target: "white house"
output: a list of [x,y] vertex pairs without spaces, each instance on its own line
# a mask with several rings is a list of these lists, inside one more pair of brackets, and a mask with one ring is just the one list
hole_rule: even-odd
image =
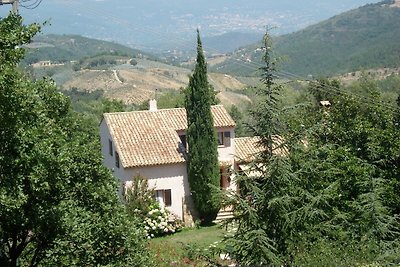
[[[155,189],[157,201],[163,206],[186,222],[190,222],[194,213],[193,205],[191,200],[186,167],[186,131],[187,125],[186,112],[185,108],[157,109],[154,99],[150,104],[150,110],[141,111],[110,113],[104,114],[100,127],[101,147],[105,166],[111,169],[116,177],[120,179],[122,184],[132,181],[133,177],[139,174],[148,179],[149,187]],[[215,129],[218,137],[218,150],[221,174],[220,186],[225,189],[236,190],[236,186],[232,180],[230,169],[235,167],[235,123],[226,110],[222,105],[211,106]],[[238,139],[240,158],[245,158],[254,151],[254,142],[248,139]]]

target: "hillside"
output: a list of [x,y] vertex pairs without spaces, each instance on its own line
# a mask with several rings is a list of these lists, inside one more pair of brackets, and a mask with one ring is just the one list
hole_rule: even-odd
[[[400,6],[399,1],[388,0],[375,4],[370,4],[333,17],[327,20],[294,33],[281,36],[275,38],[275,51],[280,55],[284,55],[288,60],[282,65],[282,70],[294,74],[304,76],[311,74],[315,76],[322,75],[334,75],[363,69],[382,68],[386,67],[393,68],[400,66]],[[253,75],[260,60],[262,52],[255,49],[261,45],[253,45],[240,50],[233,54],[232,58],[221,64],[214,66],[214,70],[239,74]],[[234,62],[241,59],[240,64]],[[246,64],[242,61],[252,61]]]
[[210,37],[204,37],[202,40],[207,53],[209,54],[222,53],[228,53],[233,51],[241,47],[249,45],[256,42],[262,38],[262,33],[255,33],[233,32],[229,32],[223,34]]
[[[153,56],[131,48],[115,43],[82,37],[75,35],[47,35],[36,38],[34,43],[28,45],[28,55],[24,62],[29,64],[41,61],[51,61],[50,65],[33,64],[28,68],[37,79],[46,76],[53,78],[62,91],[74,89],[87,92],[99,90],[103,91],[105,96],[109,98],[121,100],[126,103],[139,104],[151,98],[156,94],[162,94],[173,91],[177,91],[187,86],[191,69],[178,67],[163,63]],[[249,84],[231,76],[218,73],[209,73],[209,81],[219,93],[218,96],[223,104],[240,104],[250,101],[248,97],[233,92],[244,88]],[[255,83],[251,79],[246,80]]]
[[[86,69],[74,70],[72,64],[67,64],[60,66],[34,68],[36,77],[49,76],[56,81],[61,90],[70,90],[74,88],[81,91],[92,92],[98,90],[104,91],[104,95],[109,98],[121,100],[126,103],[135,104],[139,104],[154,97],[155,94],[163,94],[170,91],[177,91],[187,86],[191,71],[188,69],[177,67],[143,58],[138,58],[136,66],[126,63],[120,63],[111,66],[105,65],[95,69]],[[223,104],[235,104],[239,105],[244,102],[249,102],[248,98],[234,92],[237,90],[245,88],[247,84],[234,77],[218,73],[209,73],[209,81],[219,93],[218,96]]]
[[27,54],[24,60],[25,63],[29,64],[45,60],[49,60],[53,62],[64,62],[80,60],[85,57],[90,57],[101,54],[109,54],[132,57],[144,56],[155,59],[155,57],[138,50],[119,44],[111,42],[88,38],[77,35],[61,35],[51,34],[49,35],[42,35],[35,38],[34,42],[26,46],[28,48]]
[[[126,103],[138,104],[151,98],[156,94],[161,94],[170,90],[178,90],[187,86],[189,80],[190,70],[159,63],[155,64],[151,61],[143,59],[138,59],[138,65],[134,67],[122,66],[113,70],[82,70],[74,73],[71,79],[61,86],[65,89],[78,88],[85,91],[104,90],[107,97],[121,100]],[[225,103],[239,103],[238,98],[243,99],[234,93],[229,92],[225,92],[227,89],[234,90],[245,88],[245,84],[230,76],[226,76],[222,74],[216,74],[210,73],[209,80],[214,87],[216,91],[220,91],[221,100]]]
[[[220,0],[216,1],[158,0],[136,1],[129,0],[111,1],[107,0],[69,1],[62,1],[45,1],[33,10],[23,8],[19,9],[26,23],[50,21],[43,29],[43,33],[74,34],[105,40],[113,40],[118,43],[127,44],[139,49],[153,53],[176,49],[183,42],[195,42],[196,28],[201,28],[202,37],[218,35],[231,32],[241,32],[262,33],[266,25],[275,25],[281,34],[295,31],[344,11],[349,10],[367,3],[375,2],[379,0],[325,0],[321,1],[311,0],[294,1],[290,0],[271,1],[259,0]],[[9,8],[3,6],[0,10],[0,16],[8,13]],[[185,49],[193,50],[191,45]],[[19,1],[24,5],[26,0]]]

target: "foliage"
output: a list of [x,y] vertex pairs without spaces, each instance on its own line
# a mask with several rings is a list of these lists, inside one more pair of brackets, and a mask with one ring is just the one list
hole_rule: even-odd
[[182,228],[182,222],[175,216],[171,214],[168,210],[162,209],[154,198],[155,193],[154,189],[148,187],[148,179],[139,175],[132,178],[132,182],[125,185],[124,191],[125,204],[128,212],[133,219],[139,218],[143,225],[145,234],[148,239],[174,233],[178,231]]
[[[364,76],[357,82],[345,88],[339,82],[322,79],[309,83],[308,93],[303,93],[297,101],[304,102],[293,109],[279,109],[281,88],[274,81],[274,63],[266,64],[264,79],[267,89],[261,92],[261,104],[251,111],[252,116],[251,125],[255,134],[260,136],[263,151],[252,165],[253,177],[238,176],[237,181],[241,193],[233,201],[238,230],[225,241],[227,251],[240,264],[258,265],[263,264],[286,264],[296,266],[354,266],[371,264],[386,266],[398,262],[399,210],[399,181],[400,135],[396,121],[398,107],[393,99],[386,99],[379,88],[383,83],[373,81]],[[319,105],[320,100],[329,100],[331,107]],[[283,155],[275,155],[279,150]]]
[[162,209],[157,205],[153,205],[150,210],[145,216],[143,223],[144,223],[145,233],[148,239],[165,235],[171,234],[181,230],[182,226],[182,222],[175,216],[171,214],[168,210]]
[[193,199],[201,220],[205,224],[210,223],[216,216],[220,207],[220,201],[217,196],[216,191],[219,186],[219,173],[217,143],[216,136],[213,125],[213,120],[211,112],[211,105],[215,100],[215,96],[213,91],[207,80],[207,68],[202,48],[199,31],[197,31],[197,62],[193,73],[189,79],[189,85],[185,92],[185,105],[187,113],[187,119],[188,123],[187,136],[189,151],[187,165],[189,182]]
[[236,232],[225,241],[230,250],[230,256],[240,264],[249,265],[264,265],[280,263],[288,253],[288,240],[292,233],[288,223],[288,216],[292,203],[293,187],[291,187],[295,179],[286,155],[283,154],[286,150],[283,138],[284,128],[279,118],[280,111],[278,105],[278,97],[282,87],[275,82],[276,66],[277,62],[273,57],[271,39],[267,32],[264,37],[264,44],[262,48],[265,52],[264,57],[264,65],[261,69],[263,82],[265,87],[258,92],[259,102],[250,112],[254,122],[250,126],[253,133],[260,138],[259,144],[262,148],[260,155],[251,167],[257,174],[250,177],[243,175],[237,177],[237,183],[240,188],[240,195],[234,196],[233,201],[235,220],[238,226]]
[[125,201],[126,207],[129,213],[134,216],[140,215],[143,220],[145,215],[147,215],[157,203],[154,197],[155,192],[154,189],[148,187],[148,179],[140,175],[135,175],[130,183],[126,183],[124,188],[125,192],[123,192]]
[[2,127],[0,134],[0,260],[1,266],[30,266],[45,265],[78,266],[87,265],[108,266],[112,265],[129,266],[150,266],[151,262],[146,252],[142,251],[144,244],[143,236],[137,229],[136,225],[128,220],[127,215],[116,194],[116,183],[110,172],[103,167],[98,142],[95,136],[84,131],[85,125],[71,109],[69,99],[58,92],[54,83],[46,79],[34,82],[28,79],[15,68],[24,53],[19,47],[28,42],[39,29],[38,24],[22,26],[22,18],[17,15],[10,15],[0,21],[0,31],[1,39],[0,54],[2,61],[0,68],[0,99],[3,104],[0,107],[0,123]]
[[[395,110],[390,103],[384,103],[378,91],[376,83],[367,79],[362,79],[346,92],[335,82],[321,81],[311,85],[311,90],[317,100],[320,94],[314,90],[334,92],[329,95],[329,100],[332,104],[331,108],[314,106],[298,116],[308,118],[306,124],[310,127],[304,131],[303,141],[293,148],[290,155],[292,167],[302,182],[298,187],[304,192],[297,200],[297,208],[291,213],[292,223],[301,234],[291,237],[295,251],[295,261],[300,260],[305,266],[321,259],[315,255],[321,254],[339,265],[353,266],[357,264],[373,263],[387,265],[398,260],[397,252],[399,229],[398,217],[399,212],[398,205],[399,140],[399,134],[393,121]],[[340,251],[343,247],[347,247],[346,254]],[[306,245],[311,243],[318,245],[312,248]],[[298,247],[305,247],[306,251],[298,251]],[[331,259],[342,254],[339,258]]]
[[[157,91],[156,99],[157,101],[157,106],[159,109],[180,108],[185,106],[185,96],[184,89],[180,88],[182,89],[178,91],[173,90]],[[149,108],[149,101],[147,100],[143,102],[138,106],[139,111],[140,110],[148,110]]]
[[188,229],[184,229],[176,234],[152,239],[149,242],[149,248],[152,253],[156,255],[157,266],[216,266],[215,263],[227,265],[225,261],[219,260],[219,255],[218,251],[220,250],[219,244],[225,232],[226,231],[219,226],[215,225],[213,226],[205,227],[201,227],[197,229],[190,228]]
[[243,114],[236,105],[232,105],[228,111],[230,115],[235,122],[236,123],[235,132],[235,136],[238,137],[248,136],[249,134],[247,131],[244,121],[244,117]]
[[81,69],[103,69],[106,67],[113,66],[117,64],[118,57],[104,56],[97,56],[99,57],[95,57],[83,60],[82,58],[79,62],[80,66]]
[[341,243],[321,238],[321,240],[316,241],[304,247],[298,248],[298,252],[293,260],[293,266],[346,266],[352,267],[353,266],[368,266],[372,267],[387,266],[380,264],[376,244],[373,243],[362,245],[356,242]]
[[91,92],[81,91],[75,87],[70,90],[66,90],[60,91],[65,95],[69,97],[71,101],[71,105],[74,111],[78,112],[77,116],[85,123],[82,126],[81,131],[94,136],[99,136],[98,126],[102,118],[104,113],[117,112],[128,111],[132,108],[126,105],[121,101],[105,98],[103,90],[98,90]]

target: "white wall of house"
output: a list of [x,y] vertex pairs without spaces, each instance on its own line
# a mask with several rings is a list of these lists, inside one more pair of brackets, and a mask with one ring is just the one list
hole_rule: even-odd
[[[235,138],[234,128],[232,127],[227,127],[225,128],[220,128],[216,129],[217,133],[217,138],[220,133],[223,133],[224,137],[223,138],[223,145],[219,145],[218,148],[218,158],[220,162],[223,162],[230,163],[232,166],[234,162],[235,148],[234,138]],[[230,134],[225,134],[228,133]]]
[[[103,157],[103,165],[112,170],[116,167],[115,164],[115,145],[113,141],[106,123],[105,120],[102,120],[100,126],[100,134],[101,150]],[[110,155],[109,150],[109,140],[111,140],[112,141],[113,155]],[[120,176],[115,175],[118,177]]]
[[142,167],[127,169],[124,177],[120,178],[122,182],[131,181],[133,177],[139,174],[144,177],[148,179],[149,188],[153,188],[155,190],[171,190],[171,206],[165,208],[182,219],[183,217],[183,200],[186,195],[190,195],[190,193],[187,176],[186,163],[179,163],[175,164],[172,164]]

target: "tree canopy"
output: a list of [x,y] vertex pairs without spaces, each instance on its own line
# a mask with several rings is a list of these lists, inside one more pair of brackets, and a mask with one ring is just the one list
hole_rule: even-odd
[[21,16],[11,14],[0,21],[0,126],[0,265],[5,266],[111,266],[147,266],[151,264],[145,252],[143,234],[135,224],[128,219],[126,212],[117,195],[116,182],[110,172],[103,167],[98,142],[94,136],[80,129],[85,128],[84,124],[71,109],[69,99],[57,91],[56,85],[50,80],[31,81],[16,68],[24,53],[23,44],[29,43],[31,39],[40,29],[39,24],[23,25]]
[[263,45],[265,65],[262,69],[265,88],[259,90],[260,103],[251,110],[251,124],[254,134],[259,136],[262,151],[250,165],[254,174],[250,176],[238,173],[237,181],[240,193],[232,200],[238,230],[226,240],[228,251],[239,264],[263,265],[322,266],[352,266],[375,263],[384,266],[397,263],[399,259],[399,183],[400,135],[397,122],[399,106],[384,100],[375,81],[363,78],[346,89],[337,81],[322,79],[308,83],[308,93],[301,100],[301,105],[289,108],[282,106],[279,101],[280,85],[276,81],[277,74],[267,34]]

